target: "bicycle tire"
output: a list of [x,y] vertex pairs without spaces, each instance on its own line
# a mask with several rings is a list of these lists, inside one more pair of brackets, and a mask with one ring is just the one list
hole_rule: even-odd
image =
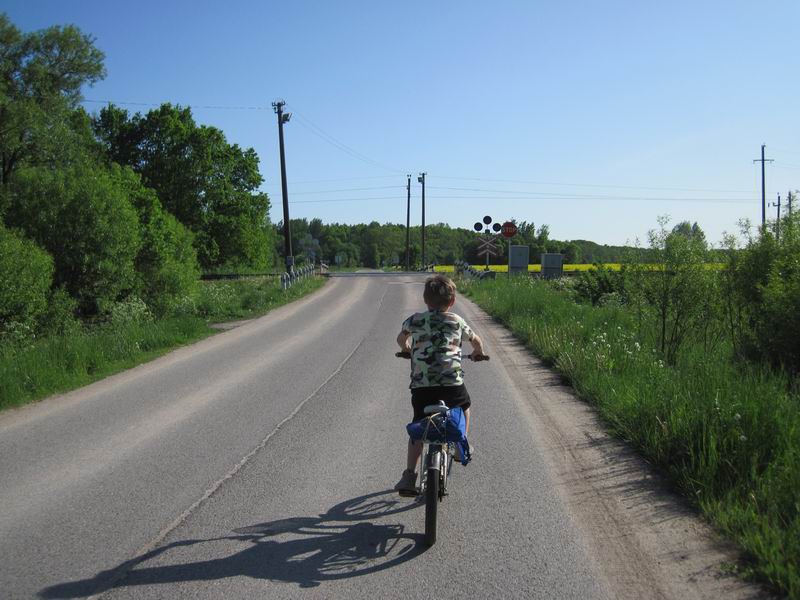
[[426,508],[425,511],[425,541],[428,546],[432,546],[436,543],[437,525],[437,514],[439,499],[439,474],[436,469],[428,469],[427,476],[427,483],[425,493]]

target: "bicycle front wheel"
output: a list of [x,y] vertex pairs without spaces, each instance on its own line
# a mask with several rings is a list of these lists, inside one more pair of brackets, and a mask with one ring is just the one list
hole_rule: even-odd
[[432,546],[436,542],[437,524],[437,514],[439,499],[439,472],[435,469],[430,468],[427,472],[427,483],[425,491],[425,500],[426,504],[425,515],[425,540],[428,546]]

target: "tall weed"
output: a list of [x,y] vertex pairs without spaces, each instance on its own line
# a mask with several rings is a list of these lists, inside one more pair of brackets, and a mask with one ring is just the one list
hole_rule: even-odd
[[620,305],[596,307],[578,304],[541,281],[519,278],[492,281],[463,283],[460,287],[490,313],[502,321],[534,351],[564,375],[583,398],[593,402],[615,433],[638,448],[650,461],[668,473],[680,489],[755,558],[754,572],[798,599],[800,594],[800,399],[789,391],[785,378],[762,366],[734,364],[727,349],[710,354],[696,336],[688,338],[671,366],[658,348],[660,319],[647,317],[642,330],[635,312]]

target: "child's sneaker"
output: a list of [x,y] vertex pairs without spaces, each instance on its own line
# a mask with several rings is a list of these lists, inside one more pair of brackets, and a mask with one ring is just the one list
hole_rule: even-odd
[[411,497],[417,497],[417,490],[416,486],[417,474],[413,471],[407,469],[403,471],[402,477],[395,487],[400,496]]

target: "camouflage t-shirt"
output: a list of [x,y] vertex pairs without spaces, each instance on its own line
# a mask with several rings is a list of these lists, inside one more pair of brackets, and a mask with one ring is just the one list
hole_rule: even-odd
[[458,386],[463,384],[461,344],[464,339],[471,340],[474,334],[463,318],[454,313],[438,311],[428,311],[414,314],[402,323],[402,330],[411,333],[411,388],[434,386]]

